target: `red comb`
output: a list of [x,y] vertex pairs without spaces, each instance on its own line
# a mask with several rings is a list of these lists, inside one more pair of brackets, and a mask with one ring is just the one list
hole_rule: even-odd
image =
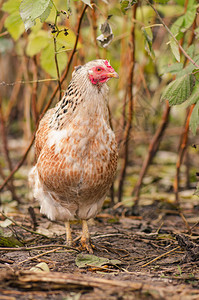
[[104,62],[108,69],[112,72],[114,72],[115,71],[109,63],[108,60],[104,60],[106,61]]

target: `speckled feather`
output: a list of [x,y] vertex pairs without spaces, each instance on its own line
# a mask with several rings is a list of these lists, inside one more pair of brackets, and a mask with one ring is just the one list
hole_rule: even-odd
[[34,192],[34,197],[40,201],[41,207],[41,212],[45,214],[52,220],[71,220],[77,218],[85,220],[95,216],[101,208],[107,193],[111,185],[115,175],[117,164],[117,147],[114,133],[110,127],[107,104],[108,88],[105,82],[101,86],[92,84],[88,76],[88,71],[93,65],[104,64],[104,60],[97,60],[76,68],[72,75],[72,79],[62,100],[53,108],[48,111],[41,121],[36,135],[35,146],[37,161],[36,165],[32,169],[29,176],[29,180]]

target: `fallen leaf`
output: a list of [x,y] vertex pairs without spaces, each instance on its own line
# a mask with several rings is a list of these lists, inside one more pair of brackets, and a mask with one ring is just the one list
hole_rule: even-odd
[[116,259],[111,260],[107,258],[95,256],[96,255],[84,254],[78,254],[76,258],[76,265],[80,268],[85,268],[88,266],[97,267],[101,267],[105,265],[109,265],[116,266],[121,264],[121,261]]
[[37,272],[50,272],[50,270],[48,266],[45,262],[42,262],[38,264],[30,269],[30,271]]

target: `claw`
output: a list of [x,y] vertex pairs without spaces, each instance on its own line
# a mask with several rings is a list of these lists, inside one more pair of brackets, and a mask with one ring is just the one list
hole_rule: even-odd
[[80,242],[83,250],[87,250],[90,254],[93,254],[93,251],[94,245],[91,243],[90,236],[88,228],[87,222],[86,220],[82,220],[82,236]]
[[80,241],[82,250],[86,250],[91,254],[93,254],[93,248],[95,248],[93,244],[91,243],[90,238],[84,238],[83,235]]

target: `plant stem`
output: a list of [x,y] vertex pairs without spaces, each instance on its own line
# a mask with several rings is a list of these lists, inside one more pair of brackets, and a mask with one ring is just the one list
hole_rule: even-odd
[[[133,110],[133,93],[132,88],[134,75],[135,59],[135,24],[136,23],[132,22],[131,33],[129,45],[130,49],[129,48],[130,54],[129,70],[128,79],[127,91],[128,99],[128,118],[126,126],[124,133],[124,157],[122,166],[120,174],[119,184],[118,191],[118,201],[120,202],[122,198],[124,181],[126,174],[126,168],[128,163],[129,151],[129,142],[130,134],[132,126]],[[136,16],[137,4],[135,4],[132,9],[133,17],[135,20]]]

